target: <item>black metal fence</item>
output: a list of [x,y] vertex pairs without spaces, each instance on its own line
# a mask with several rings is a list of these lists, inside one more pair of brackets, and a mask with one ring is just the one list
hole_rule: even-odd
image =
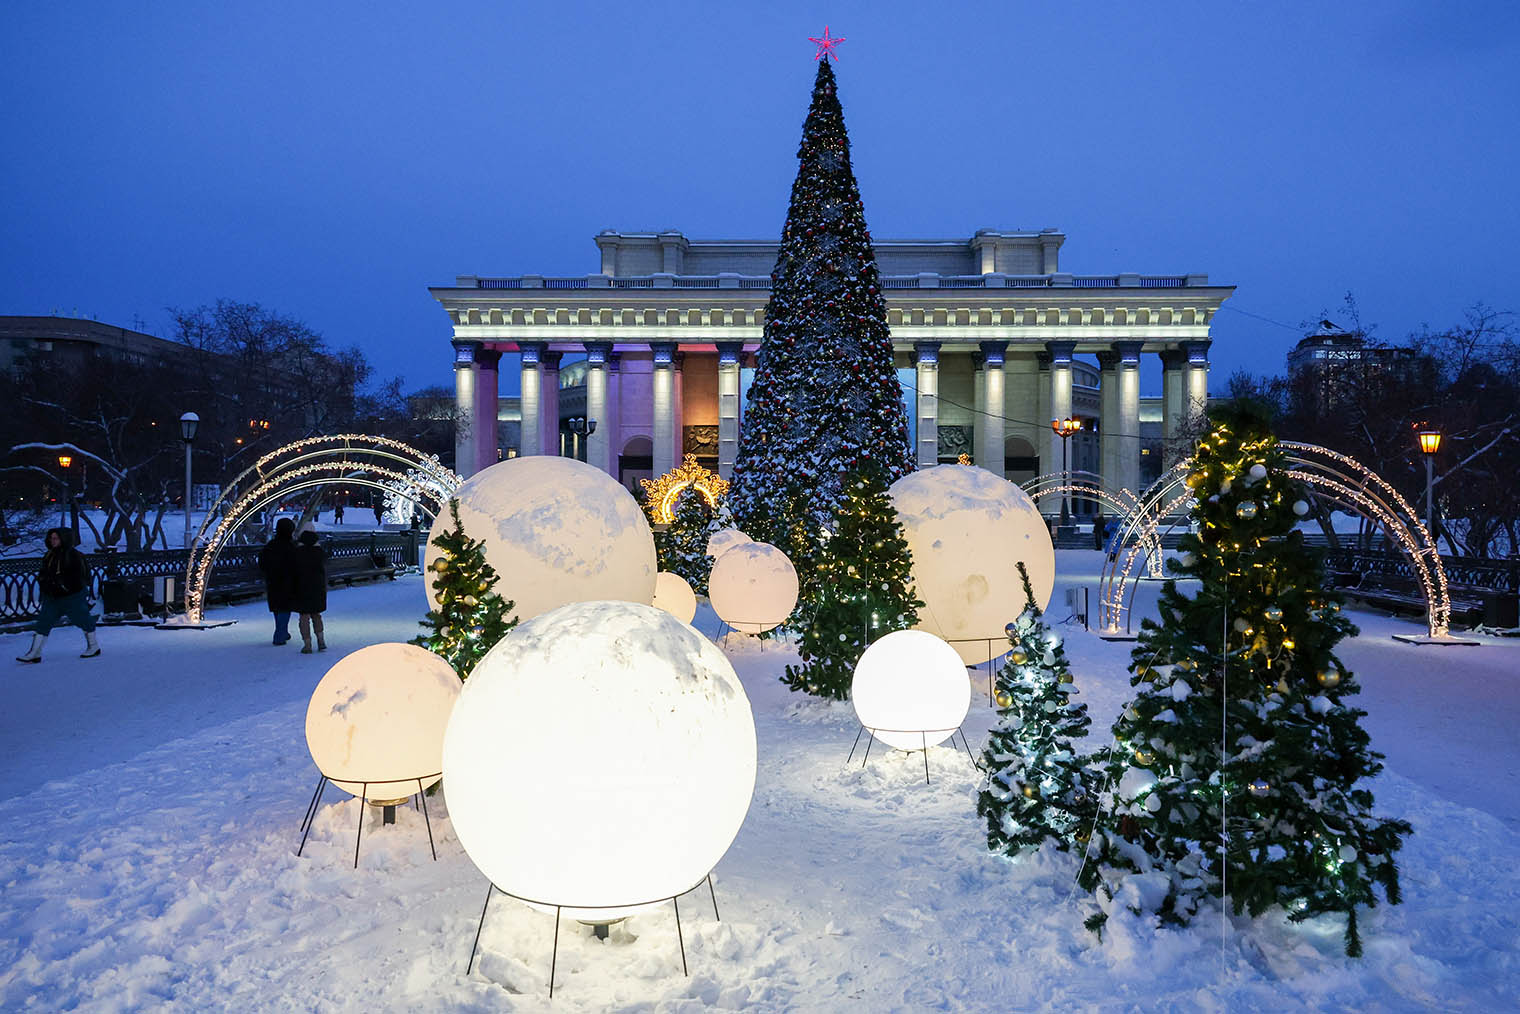
[[[1520,593],[1520,560],[1496,560],[1465,557],[1443,556],[1441,561],[1454,596],[1458,590],[1481,590]],[[1344,549],[1325,550],[1326,569],[1333,573],[1407,582],[1412,588],[1418,580],[1410,558],[1399,552]]]
[[[156,577],[175,576],[177,597],[182,597],[188,558],[184,548],[127,553],[108,550],[85,555],[90,567],[91,595],[101,599],[106,582],[122,582],[146,595]],[[391,567],[417,566],[424,533],[413,531],[403,531],[326,537],[322,542],[332,567],[342,568],[347,560],[383,560]],[[37,579],[41,556],[0,560],[0,625],[13,625],[33,618],[41,605]],[[227,546],[220,552],[207,581],[208,604],[227,598],[217,589],[240,590],[263,585],[257,562],[261,545]]]

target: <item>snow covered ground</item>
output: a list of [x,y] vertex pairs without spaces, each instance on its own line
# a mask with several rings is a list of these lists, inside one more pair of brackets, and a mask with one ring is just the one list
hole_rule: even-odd
[[[1344,958],[1337,921],[1223,920],[1216,910],[1186,930],[1156,929],[1139,919],[1113,919],[1102,943],[1081,927],[1088,901],[1072,889],[1074,858],[1041,856],[1013,863],[988,855],[972,802],[978,773],[949,746],[931,750],[932,784],[924,785],[922,755],[873,751],[868,767],[843,764],[856,730],[850,711],[792,695],[775,680],[790,652],[737,639],[728,648],[754,705],[759,738],[759,782],[746,824],[714,875],[721,923],[704,891],[683,898],[680,912],[691,976],[683,977],[673,918],[667,910],[634,917],[601,942],[573,921],[562,926],[553,1009],[668,1011],[1168,1010],[1507,1011],[1520,1009],[1520,877],[1520,642],[1487,641],[1481,648],[1418,648],[1392,643],[1388,633],[1417,625],[1355,613],[1364,633],[1342,652],[1363,683],[1367,725],[1389,768],[1375,783],[1379,811],[1409,819],[1416,828],[1401,857],[1406,901],[1364,918],[1365,959]],[[42,666],[10,665],[0,730],[0,1010],[545,1011],[553,918],[496,896],[473,975],[463,973],[487,886],[450,831],[445,798],[431,804],[439,861],[432,862],[420,814],[404,809],[391,828],[367,814],[359,870],[352,869],[356,805],[331,789],[303,858],[295,857],[299,823],[317,776],[303,742],[306,699],[330,663],[366,643],[410,638],[424,606],[420,577],[333,594],[326,656],[270,646],[268,614],[255,604],[216,612],[240,623],[212,631],[103,630],[101,660],[78,660],[77,631],[56,631]],[[1068,651],[1097,733],[1104,734],[1127,693],[1126,648],[1068,627]],[[1098,554],[1060,552],[1061,583],[1096,583]],[[992,718],[982,692],[966,729],[978,749]]]

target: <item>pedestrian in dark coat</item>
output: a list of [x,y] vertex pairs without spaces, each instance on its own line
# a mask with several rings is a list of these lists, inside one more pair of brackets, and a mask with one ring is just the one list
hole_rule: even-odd
[[312,653],[312,635],[315,634],[317,650],[326,651],[322,614],[327,606],[327,578],[325,564],[326,552],[318,543],[317,533],[309,529],[302,532],[295,552],[296,588],[295,605],[299,615],[299,629],[303,642],[302,653]]
[[268,606],[275,619],[274,645],[283,645],[290,640],[289,622],[295,603],[295,543],[293,539],[295,524],[291,518],[281,518],[277,523],[274,537],[262,549],[259,556],[259,566],[264,576]]
[[71,530],[56,527],[46,534],[46,548],[38,577],[41,602],[34,628],[33,644],[17,661],[40,664],[44,643],[61,618],[66,616],[86,634],[86,649],[81,658],[98,657],[101,653],[95,632],[96,623],[88,602],[89,568],[86,559],[74,546]]

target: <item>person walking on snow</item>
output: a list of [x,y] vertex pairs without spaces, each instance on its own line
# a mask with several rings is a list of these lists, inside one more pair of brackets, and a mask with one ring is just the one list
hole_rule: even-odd
[[301,653],[312,653],[312,634],[315,634],[317,650],[326,651],[322,614],[327,604],[327,577],[325,567],[325,551],[318,543],[318,536],[314,530],[306,529],[301,534],[295,553],[295,607],[299,614],[299,629],[303,642]]
[[293,538],[295,523],[291,518],[280,518],[277,523],[274,537],[264,546],[259,555],[259,566],[264,576],[268,606],[275,619],[275,631],[272,643],[277,646],[287,643],[291,638],[289,627],[291,613],[294,609],[295,587],[295,544]]
[[38,581],[41,594],[41,604],[35,624],[32,646],[16,660],[26,663],[41,663],[44,645],[51,631],[65,615],[86,634],[86,649],[80,658],[95,658],[102,653],[95,633],[96,623],[88,602],[89,568],[86,559],[73,545],[72,533],[68,529],[56,528],[49,530],[46,536],[47,549],[42,561]]

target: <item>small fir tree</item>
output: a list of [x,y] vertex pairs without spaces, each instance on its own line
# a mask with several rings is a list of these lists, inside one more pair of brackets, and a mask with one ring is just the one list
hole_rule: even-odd
[[[1356,910],[1376,905],[1378,887],[1391,904],[1401,899],[1394,855],[1411,829],[1407,821],[1376,818],[1366,782],[1382,769],[1350,701],[1359,688],[1334,653],[1335,644],[1355,630],[1326,586],[1318,560],[1294,525],[1309,507],[1264,419],[1244,406],[1214,413],[1212,432],[1197,445],[1188,482],[1198,499],[1193,511],[1196,533],[1184,536],[1178,572],[1202,583],[1195,596],[1184,596],[1170,580],[1162,587],[1159,623],[1144,623],[1131,667],[1136,694],[1116,723],[1106,771],[1116,790],[1103,834],[1095,836],[1081,883],[1112,901],[1135,874],[1166,891],[1155,908],[1164,921],[1187,922],[1204,898],[1228,893],[1235,911],[1256,915],[1280,905],[1294,921],[1333,911],[1346,914],[1345,949],[1350,957],[1362,954]],[[1088,924],[1099,930],[1106,915],[1099,912]]]
[[881,470],[867,468],[845,484],[845,498],[836,509],[822,555],[809,574],[801,575],[799,664],[787,666],[781,680],[793,690],[838,700],[847,699],[856,664],[867,645],[890,632],[914,627],[922,602],[915,597],[911,583],[911,555]]
[[1026,594],[1027,608],[1007,629],[1012,651],[996,678],[998,718],[983,752],[983,768],[989,773],[977,800],[977,813],[986,820],[988,849],[1011,856],[1037,849],[1048,841],[1063,851],[1087,841],[1097,809],[1097,793],[1087,758],[1079,755],[1072,741],[1086,736],[1090,722],[1085,705],[1071,699],[1076,692],[1062,640],[1044,621],[1023,562],[1017,564]]
[[659,570],[677,574],[686,580],[696,594],[706,596],[708,580],[713,562],[706,552],[710,526],[715,513],[708,508],[705,498],[698,492],[688,489],[678,497],[672,520],[665,531],[654,534]]
[[432,543],[444,553],[432,565],[432,585],[438,604],[437,608],[428,612],[421,624],[428,632],[410,641],[447,659],[464,682],[474,667],[518,622],[515,616],[508,618],[515,605],[494,591],[498,579],[495,570],[486,560],[483,543],[467,536],[460,521],[457,498],[448,503],[454,527],[441,533]]
[[888,484],[912,468],[907,422],[877,266],[850,157],[849,142],[832,68],[825,58],[819,64],[798,153],[799,165],[781,238],[755,376],[748,395],[729,501],[740,527],[754,539],[776,545],[786,553],[801,574],[817,566],[822,548],[820,530],[829,524],[843,500],[846,479],[868,463],[884,469]]

